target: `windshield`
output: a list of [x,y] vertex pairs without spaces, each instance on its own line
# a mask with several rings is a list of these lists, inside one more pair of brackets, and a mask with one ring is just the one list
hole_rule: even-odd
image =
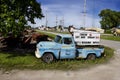
[[61,36],[56,36],[54,41],[57,43],[61,43],[61,38],[62,40]]

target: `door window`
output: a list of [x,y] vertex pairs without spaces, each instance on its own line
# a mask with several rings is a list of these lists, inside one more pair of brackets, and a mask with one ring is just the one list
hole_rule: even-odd
[[72,44],[72,39],[70,38],[64,38],[64,44],[68,44],[66,45]]

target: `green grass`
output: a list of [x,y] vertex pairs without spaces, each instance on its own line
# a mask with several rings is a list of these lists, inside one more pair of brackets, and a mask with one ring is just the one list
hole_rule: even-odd
[[65,31],[62,32],[53,30],[49,30],[48,32],[52,32],[65,34],[71,34],[67,31],[63,32]]
[[[34,52],[30,53],[22,54],[24,53],[16,52],[18,53],[12,52],[0,52],[0,69],[5,70],[19,69],[23,70],[24,69],[42,70],[76,70],[80,69],[87,68],[97,65],[103,64],[108,62],[112,57],[114,54],[114,50],[110,48],[106,47],[105,46],[105,51],[104,55],[106,56],[103,56],[92,61],[80,59],[78,60],[59,60],[54,62],[50,64],[48,64],[44,63],[41,59],[37,59],[34,55]],[[43,33],[41,34],[45,34],[51,37],[52,38],[56,37],[55,36],[54,34],[50,34],[43,32],[45,33],[41,32]]]
[[52,39],[54,39],[56,35],[47,33],[48,32],[43,32],[39,30],[36,31],[42,34],[47,35]]
[[[101,35],[101,39],[110,40],[116,41],[120,41],[120,36],[107,35]],[[38,31],[39,32],[43,34],[47,35],[51,38],[54,39],[55,35],[54,34],[50,34],[46,32]],[[57,31],[57,33],[58,33],[58,32]],[[63,34],[63,33],[62,32],[62,34]],[[68,34],[68,33],[67,32],[67,34]]]
[[101,39],[109,40],[120,41],[120,36],[107,35],[101,35]]
[[105,31],[105,34],[112,34],[110,29],[109,29]]
[[92,61],[80,59],[81,60],[59,60],[54,62],[50,64],[45,63],[42,61],[40,60],[42,59],[37,59],[34,55],[34,53],[30,53],[24,54],[22,52],[22,54],[18,52],[19,53],[11,52],[0,52],[0,69],[5,70],[19,69],[21,70],[26,69],[41,70],[76,70],[86,68],[100,64],[102,64],[108,62],[110,58],[111,59],[112,58],[114,50],[107,47],[105,47],[105,54],[103,55],[106,55],[102,57]]

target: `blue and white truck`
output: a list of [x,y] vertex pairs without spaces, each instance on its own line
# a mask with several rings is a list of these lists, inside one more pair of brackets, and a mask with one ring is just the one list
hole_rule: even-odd
[[[56,34],[55,40],[51,42],[49,41],[43,41],[38,43],[36,47],[35,55],[37,58],[41,58],[44,62],[49,63],[50,63],[55,60],[58,59],[58,60],[61,59],[74,59],[83,58],[93,60],[96,58],[101,56],[102,54],[103,52],[104,54],[104,48],[99,45],[76,45],[76,43],[74,39],[74,36],[73,36],[69,34],[58,34],[57,36]],[[82,34],[81,34],[82,36],[84,35]],[[91,37],[91,34],[90,35]]]

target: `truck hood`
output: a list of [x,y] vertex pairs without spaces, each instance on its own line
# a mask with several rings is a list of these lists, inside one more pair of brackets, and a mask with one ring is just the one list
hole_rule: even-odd
[[53,48],[57,47],[57,44],[55,42],[51,42],[45,41],[43,42],[39,42],[37,45],[38,48]]

